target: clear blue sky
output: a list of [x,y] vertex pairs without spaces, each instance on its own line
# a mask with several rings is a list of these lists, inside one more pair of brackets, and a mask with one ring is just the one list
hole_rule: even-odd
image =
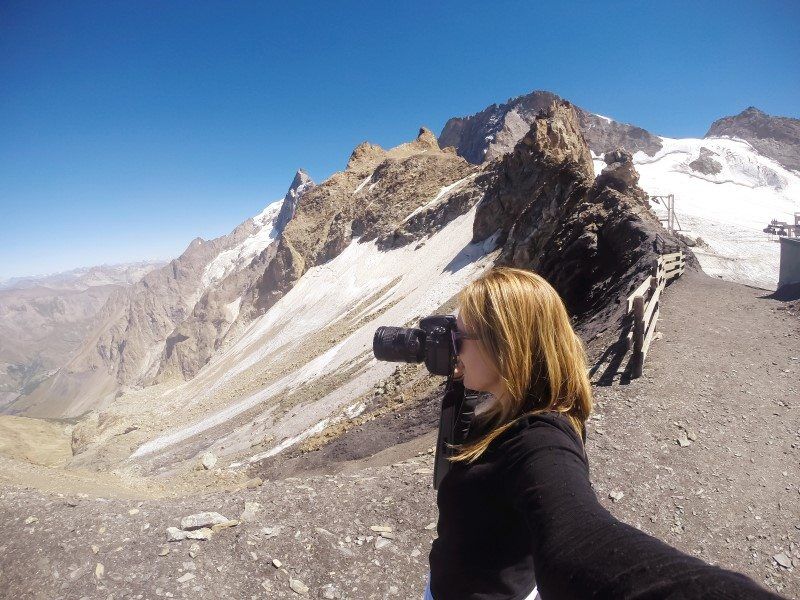
[[668,136],[702,136],[713,120],[754,105],[772,114],[800,117],[800,2],[466,2],[244,2],[162,1],[48,2],[1,0],[0,11],[0,279],[98,264],[177,256],[194,237],[215,238],[283,195],[296,169],[303,166],[318,183],[345,166],[350,151],[364,139],[389,147],[413,138],[421,124],[438,134],[448,117],[465,115],[535,89],[549,89],[585,108]]

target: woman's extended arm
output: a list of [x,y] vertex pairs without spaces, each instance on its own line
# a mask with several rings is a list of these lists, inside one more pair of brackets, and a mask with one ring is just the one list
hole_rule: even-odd
[[739,599],[780,598],[741,574],[710,565],[697,558],[688,555],[618,520],[600,505],[590,484],[588,469],[579,439],[564,418],[552,413],[528,418],[528,426],[503,445],[503,450],[508,458],[508,485],[515,507],[524,514],[532,533],[535,570],[542,599],[603,598],[615,599],[698,598]]

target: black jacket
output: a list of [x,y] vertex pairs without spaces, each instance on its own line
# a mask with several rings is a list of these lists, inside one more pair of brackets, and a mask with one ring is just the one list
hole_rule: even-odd
[[537,583],[542,600],[590,598],[624,599],[689,598],[743,599],[778,598],[741,574],[715,567],[684,553],[614,518],[598,501],[590,484],[588,464],[582,441],[562,414],[547,413],[523,418],[493,441],[479,460],[470,465],[455,463],[440,484],[436,498],[439,509],[438,534],[429,556],[431,571],[431,591],[435,600],[523,600]]

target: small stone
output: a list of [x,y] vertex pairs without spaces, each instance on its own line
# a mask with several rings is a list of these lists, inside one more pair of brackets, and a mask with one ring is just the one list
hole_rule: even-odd
[[184,583],[189,581],[195,578],[195,574],[193,573],[185,573],[185,574],[181,576],[176,580],[180,583]]
[[246,482],[246,488],[253,489],[254,489],[263,485],[263,481],[260,477],[256,477],[251,479]]
[[414,558],[418,557],[421,553],[419,549],[416,548],[411,551],[410,555],[413,559]]
[[200,529],[186,532],[186,536],[188,539],[192,539],[204,541],[210,540],[214,532],[209,528],[202,528]]
[[105,566],[101,563],[97,563],[95,569],[95,575],[98,580],[103,578],[105,570],[104,567]]
[[309,589],[301,580],[290,578],[289,583],[290,588],[296,593],[301,595],[305,595],[308,593]]
[[135,508],[128,510],[128,514],[132,516],[137,514],[140,512],[139,509]]
[[199,552],[200,548],[199,544],[195,542],[191,545],[189,550],[189,554],[191,558],[195,558]]
[[38,522],[39,520],[37,517],[33,516],[29,516],[25,521],[24,523],[27,525]]
[[333,584],[327,584],[321,588],[322,598],[329,600],[335,600],[341,597],[341,595]]
[[278,559],[276,558],[272,560],[272,563],[274,567],[279,568],[282,566],[282,562]]
[[773,558],[779,566],[785,569],[792,569],[792,562],[789,556],[786,553],[782,552],[781,553],[774,555]]
[[93,545],[92,544],[91,549],[93,553],[93,554],[97,554],[99,552],[99,548],[97,545]]
[[432,522],[430,523],[423,528],[427,530],[432,530],[436,528],[436,526],[437,526],[435,522]]
[[241,522],[242,521],[254,521],[256,514],[261,510],[261,504],[257,502],[245,502],[245,507],[239,518]]
[[204,469],[209,470],[213,468],[216,464],[218,459],[217,459],[216,455],[211,452],[205,452],[201,457],[201,463]]
[[382,537],[377,537],[375,543],[375,548],[378,549],[384,548],[392,543],[390,540]]
[[229,521],[229,519],[216,512],[201,512],[185,517],[181,519],[181,529],[186,530],[196,529],[209,527]]
[[687,447],[691,445],[691,441],[688,438],[686,432],[682,430],[679,434],[677,440],[676,438],[676,443],[681,447]]
[[230,520],[225,522],[216,524],[211,527],[212,531],[215,533],[222,529],[238,526],[239,524],[239,520]]
[[390,532],[392,531],[392,527],[383,525],[372,525],[374,526],[370,526],[370,530],[380,533],[383,532]]
[[388,532],[380,532],[380,537],[387,539],[395,539],[396,537],[394,533]]
[[165,556],[169,554],[170,550],[168,546],[163,546],[160,550],[158,554],[160,556]]
[[609,493],[609,497],[614,503],[618,502],[624,497],[624,493],[620,491],[613,490]]
[[175,527],[169,527],[166,532],[167,538],[169,542],[181,541],[187,538],[187,532],[184,531]]

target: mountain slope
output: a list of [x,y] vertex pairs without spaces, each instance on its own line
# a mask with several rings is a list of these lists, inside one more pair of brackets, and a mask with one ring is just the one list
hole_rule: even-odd
[[[777,286],[780,249],[775,236],[763,233],[763,228],[773,219],[793,222],[793,212],[800,212],[800,176],[761,154],[746,141],[725,138],[681,139],[661,138],[664,148],[653,157],[638,152],[634,157],[634,163],[641,177],[641,186],[651,195],[674,194],[676,215],[683,234],[689,238],[702,240],[693,249],[704,271],[711,275],[773,291]],[[653,203],[653,208],[661,218],[666,218],[665,206]]]
[[749,107],[737,115],[724,117],[714,122],[704,137],[733,137],[742,139],[748,142],[762,155],[772,159],[788,169],[800,171],[800,119],[768,115],[754,107]]
[[[576,108],[581,131],[591,150],[597,172],[603,169],[605,154],[621,147],[634,154],[634,165],[641,175],[639,184],[648,195],[675,195],[675,210],[684,235],[694,244],[699,236],[702,242],[694,247],[702,268],[714,276],[767,289],[776,289],[780,249],[774,237],[763,233],[763,229],[773,218],[793,223],[795,212],[800,212],[800,175],[791,169],[800,164],[800,120],[781,117],[772,117],[752,108],[734,117],[727,117],[714,122],[705,139],[674,139],[655,136],[642,129]],[[525,125],[533,122],[542,105],[556,96],[548,92],[534,92],[499,105],[494,104],[473,116],[449,119],[442,132],[439,143],[453,145],[458,152],[477,164],[504,154],[525,135]],[[654,202],[650,205],[660,218],[666,219],[666,208]]]

